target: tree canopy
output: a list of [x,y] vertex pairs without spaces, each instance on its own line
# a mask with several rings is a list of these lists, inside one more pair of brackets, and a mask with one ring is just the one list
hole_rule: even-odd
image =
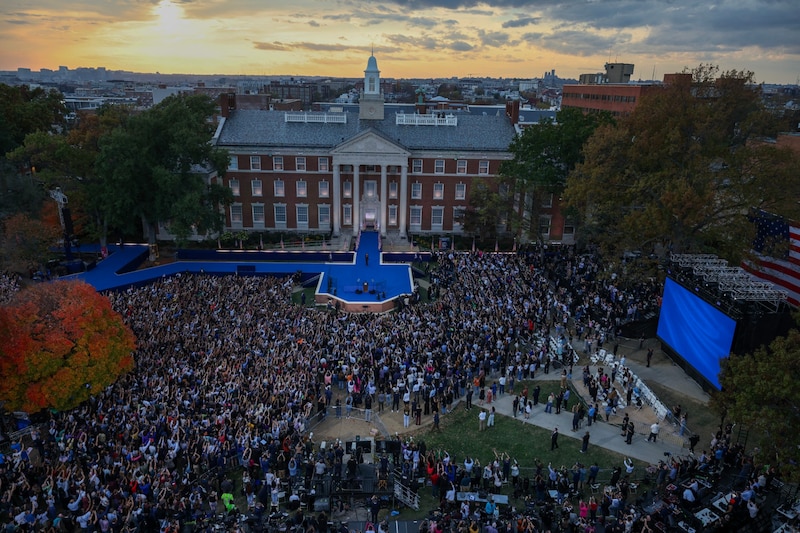
[[143,222],[146,238],[155,243],[155,228],[159,222],[169,224],[170,230],[180,240],[186,238],[195,230],[202,235],[207,231],[220,231],[224,225],[224,216],[219,210],[219,204],[228,204],[232,199],[231,191],[219,183],[208,183],[205,176],[214,170],[222,176],[228,164],[228,153],[212,146],[213,125],[209,120],[215,110],[213,101],[202,95],[171,96],[154,107],[138,115],[131,116],[123,125],[101,139],[97,166],[98,178],[96,186],[92,190],[93,207],[107,218],[111,226],[131,231],[136,218]]
[[796,199],[800,193],[800,180],[796,179],[797,155],[759,140],[765,135],[774,135],[777,122],[761,105],[760,92],[750,72],[729,71],[718,76],[716,67],[702,65],[692,72],[691,82],[679,82],[646,92],[631,115],[597,129],[584,147],[584,159],[568,177],[564,197],[568,205],[584,216],[582,233],[614,254],[625,248],[640,249],[659,243],[681,252],[713,251],[735,262],[751,243],[752,229],[745,216],[750,208],[757,207],[791,216],[797,211]]
[[9,305],[0,306],[0,338],[4,339],[0,347],[0,397],[6,409],[33,412],[46,408],[64,410],[74,407],[92,395],[96,394],[115,381],[117,377],[133,368],[134,362],[132,353],[135,348],[135,338],[118,313],[112,310],[109,300],[95,291],[90,285],[75,281],[38,284],[18,292]]
[[723,362],[720,380],[722,391],[712,395],[711,407],[728,421],[742,425],[748,432],[748,445],[754,449],[756,459],[762,464],[778,466],[783,474],[795,482],[800,481],[800,451],[798,447],[797,429],[800,425],[800,388],[796,385],[800,380],[800,332],[794,329],[785,337],[778,337],[769,345],[756,350],[752,355],[733,356]]
[[494,228],[498,223],[505,222],[506,227],[515,233],[519,230],[529,231],[535,239],[539,239],[538,220],[544,194],[560,195],[564,187],[568,173],[582,160],[582,146],[598,126],[611,121],[610,115],[604,114],[584,115],[580,110],[566,109],[557,113],[556,120],[546,119],[539,123],[528,126],[512,142],[509,149],[514,158],[501,164],[498,182],[501,187],[474,186],[470,195],[470,208],[465,214],[465,231],[479,233],[482,237],[494,235]]
[[2,233],[0,237],[0,265],[9,270],[19,272],[24,272],[31,268],[37,268],[50,256],[50,249],[57,244],[59,237],[63,234],[57,222],[52,223],[39,219],[32,218],[25,214],[19,213],[4,220],[2,224]]
[[56,127],[64,124],[64,115],[66,111],[61,93],[55,90],[48,90],[41,88],[32,88],[26,85],[14,86],[0,84],[0,154],[5,154],[22,144],[27,134],[39,131],[53,131]]

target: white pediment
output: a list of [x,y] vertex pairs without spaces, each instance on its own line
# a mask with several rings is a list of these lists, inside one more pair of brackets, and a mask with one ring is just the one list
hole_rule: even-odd
[[369,155],[390,156],[400,156],[407,157],[411,154],[401,146],[388,140],[372,131],[365,131],[343,142],[332,150],[330,154],[343,156],[352,155],[365,156]]

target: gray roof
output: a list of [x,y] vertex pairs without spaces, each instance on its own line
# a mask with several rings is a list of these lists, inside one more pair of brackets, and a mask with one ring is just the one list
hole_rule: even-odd
[[218,139],[218,146],[247,146],[273,148],[331,149],[364,131],[373,129],[387,139],[409,150],[443,149],[467,151],[506,151],[515,135],[515,129],[505,114],[477,115],[458,113],[458,126],[412,126],[395,124],[395,113],[392,107],[386,106],[384,120],[359,120],[357,113],[347,112],[347,124],[333,124],[285,122],[283,111],[235,110],[226,120]]

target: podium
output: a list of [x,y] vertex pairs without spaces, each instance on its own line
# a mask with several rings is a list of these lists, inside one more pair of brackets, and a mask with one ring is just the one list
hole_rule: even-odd
[[363,293],[368,293],[368,282],[365,281],[363,284]]

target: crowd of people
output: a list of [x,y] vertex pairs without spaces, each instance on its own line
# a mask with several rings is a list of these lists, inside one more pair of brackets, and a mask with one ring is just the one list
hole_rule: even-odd
[[[136,368],[102,393],[70,412],[53,414],[44,426],[35,428],[25,440],[17,441],[0,462],[0,520],[25,530],[65,531],[76,526],[85,531],[151,531],[180,525],[221,509],[235,508],[229,470],[240,467],[244,474],[240,490],[250,511],[276,502],[281,480],[314,475],[320,454],[309,437],[310,417],[333,414],[332,397],[344,395],[346,406],[364,402],[393,411],[414,402],[426,417],[444,415],[453,401],[475,391],[486,393],[489,375],[522,380],[559,357],[546,342],[537,350],[524,348],[535,335],[590,339],[596,346],[612,340],[620,324],[653,304],[656,293],[651,287],[621,290],[612,278],[601,277],[602,265],[595,255],[577,255],[569,248],[553,254],[440,254],[432,271],[438,299],[430,303],[405,306],[390,314],[350,314],[292,304],[293,279],[177,274],[146,285],[109,292],[108,297],[137,335]],[[20,288],[13,275],[0,278],[0,302]],[[512,475],[513,465],[506,457],[492,471],[492,483]],[[538,470],[529,488],[534,491],[552,482],[551,473]],[[574,482],[575,471],[562,476]],[[449,279],[446,289],[435,281]]]

